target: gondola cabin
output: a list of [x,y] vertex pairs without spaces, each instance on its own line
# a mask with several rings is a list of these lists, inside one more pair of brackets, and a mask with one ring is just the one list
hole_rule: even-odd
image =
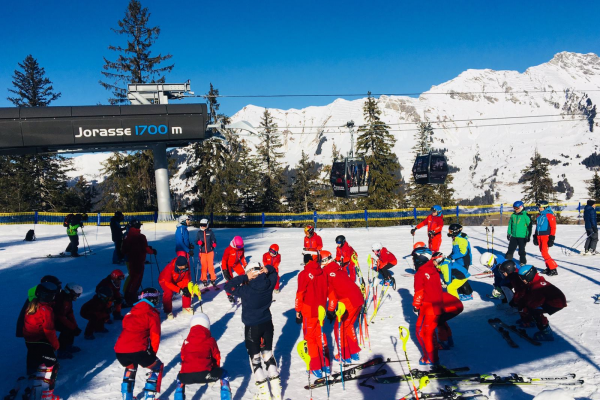
[[414,179],[417,184],[443,184],[445,181],[448,174],[448,165],[445,156],[441,154],[429,153],[429,154],[417,156],[412,170]]
[[367,196],[369,187],[369,167],[363,157],[354,157],[334,162],[332,167],[330,179],[335,197],[344,197],[349,198]]

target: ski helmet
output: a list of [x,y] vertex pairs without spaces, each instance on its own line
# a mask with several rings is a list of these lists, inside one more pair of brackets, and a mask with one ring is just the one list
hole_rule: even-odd
[[71,283],[66,284],[64,289],[63,290],[65,293],[71,295],[72,299],[73,300],[74,300],[80,297],[83,291],[83,288],[79,285],[75,283],[71,282]]
[[495,264],[496,258],[491,252],[486,252],[480,255],[480,264],[483,266],[490,267],[490,268]]
[[523,280],[529,283],[533,280],[537,273],[537,271],[535,267],[531,265],[525,265],[520,268],[518,273],[522,280]]
[[196,313],[192,318],[190,322],[190,328],[194,327],[195,326],[202,326],[210,331],[210,325],[211,325],[209,317],[206,314],[202,313]]
[[258,262],[251,262],[250,264],[249,262],[245,268],[245,273],[247,274],[252,271],[259,271],[261,268],[262,267],[260,263]]
[[238,249],[243,249],[244,247],[244,242],[242,237],[240,236],[235,236],[230,243],[231,247]]
[[380,252],[382,248],[382,244],[379,242],[375,242],[377,243],[372,244],[372,250],[375,254],[376,253]]
[[422,247],[414,250],[413,249],[412,256],[414,265],[417,270],[419,268],[430,260],[432,256],[432,253],[430,249],[423,247]]
[[346,240],[345,236],[341,235],[338,235],[335,240],[336,244],[343,245],[346,241]]
[[413,250],[414,250],[418,248],[425,247],[425,248],[427,247],[425,243],[423,242],[416,242],[413,246]]
[[314,227],[312,225],[308,225],[304,228],[304,232],[307,237],[311,237],[314,233]]
[[202,219],[201,219],[199,223],[200,227],[208,227],[209,224],[208,219],[204,218]]
[[437,205],[433,205],[430,210],[438,213],[438,216],[441,216],[443,211],[441,206]]
[[325,264],[326,264],[332,261],[332,253],[328,251],[324,250],[321,250],[319,254],[321,259],[321,262]]
[[445,255],[441,252],[438,251],[433,253],[431,259],[433,260],[440,259],[444,259],[445,257]]
[[96,289],[96,294],[101,300],[105,302],[109,302],[113,297],[113,292],[109,287],[105,286],[101,286]]
[[537,202],[536,205],[539,208],[544,208],[542,209],[548,208],[549,204],[548,201],[542,200]]
[[143,224],[137,219],[133,218],[129,223],[130,226],[137,229],[141,229],[141,227]]
[[513,203],[513,207],[514,209],[518,209],[524,207],[524,203],[523,202],[519,200],[520,201],[517,201]]
[[41,279],[40,283],[50,282],[57,286],[58,290],[59,291],[60,291],[62,287],[62,283],[57,277],[50,275],[46,275]]
[[269,249],[269,253],[274,256],[276,256],[279,252],[279,246],[276,244],[272,244]]
[[178,222],[183,225],[185,225],[189,219],[190,220],[191,220],[191,216],[187,215],[183,215],[178,218]]
[[124,274],[120,269],[116,269],[112,271],[110,275],[111,280],[115,281],[120,279],[120,280],[124,279]]
[[36,288],[35,293],[36,298],[42,303],[50,303],[54,301],[55,297],[59,290],[59,288],[56,284],[47,281],[39,284]]
[[505,260],[499,267],[499,271],[508,275],[517,271],[517,267],[515,262],[512,260]]
[[138,297],[141,300],[146,300],[156,307],[158,306],[160,297],[160,292],[156,289],[152,287],[147,288],[143,289]]
[[462,225],[456,223],[449,225],[449,230],[448,237],[452,237],[453,238],[457,236],[461,233],[463,228]]

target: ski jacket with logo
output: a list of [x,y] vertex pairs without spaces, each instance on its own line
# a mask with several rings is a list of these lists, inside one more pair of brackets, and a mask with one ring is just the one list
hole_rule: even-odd
[[586,205],[584,209],[584,215],[585,229],[587,230],[591,230],[595,232],[598,232],[597,221],[597,216],[596,209],[594,206]]
[[244,255],[244,249],[237,249],[229,245],[224,251],[222,261],[222,268],[227,269],[231,274],[235,265],[240,265],[243,267],[247,267],[247,262]]
[[419,229],[425,226],[427,226],[428,233],[433,231],[435,235],[440,234],[444,225],[443,216],[434,216],[430,214],[422,221],[416,226],[416,229]]
[[239,297],[242,303],[242,321],[245,325],[250,326],[258,325],[272,320],[272,316],[270,310],[270,306],[272,302],[273,293],[277,280],[277,272],[273,266],[267,264],[267,274],[259,274],[256,278],[249,280],[247,275],[243,275],[237,276],[226,283],[224,288],[227,292]]
[[190,275],[191,276],[189,267],[183,272],[178,272],[176,265],[176,261],[178,257],[175,257],[161,272],[159,276],[159,284],[167,288],[176,293],[187,286],[191,279]]
[[450,284],[455,278],[460,280],[467,279],[471,276],[469,272],[461,265],[449,259],[444,259],[441,264],[438,265],[437,268],[442,275],[443,279],[446,284]]
[[318,263],[312,260],[305,265],[303,270],[298,274],[298,286],[295,303],[295,310],[302,313],[303,316],[307,318],[318,317],[318,306],[327,307],[327,296],[328,288],[327,279]]
[[121,304],[122,300],[122,295],[120,291],[120,285],[116,286],[113,282],[110,275],[108,275],[108,276],[101,280],[96,287],[97,292],[99,288],[103,287],[107,287],[111,289],[113,293],[113,299],[115,300],[115,304]]
[[181,348],[181,373],[191,373],[209,371],[216,367],[220,367],[220,352],[216,342],[208,329],[200,325],[196,325],[191,328],[189,333]]
[[432,313],[436,315],[441,315],[443,310],[443,292],[438,272],[432,260],[430,260],[419,268],[415,275],[414,282],[414,291],[413,306],[421,311],[428,313]]
[[397,260],[395,256],[384,247],[382,247],[381,251],[378,257],[379,260],[377,265],[379,270],[389,264],[393,266],[397,265]]
[[146,254],[153,254],[153,249],[148,245],[146,237],[138,228],[131,227],[126,237],[123,242],[122,249],[123,254],[127,256],[128,262],[132,264],[139,265],[144,264],[146,259]]
[[213,231],[208,227],[204,232],[202,229],[198,230],[196,237],[197,244],[199,245],[199,253],[208,253],[213,252],[217,245],[216,237]]
[[56,334],[53,309],[49,303],[40,303],[37,310],[34,314],[29,314],[25,313],[23,332],[23,336],[26,342],[31,343],[49,343],[55,350],[59,350],[59,343]]
[[361,290],[351,279],[345,271],[342,270],[336,262],[331,262],[324,267],[324,272],[326,272],[328,289],[328,305],[327,309],[330,311],[334,311],[340,301],[344,302],[347,308],[351,306],[355,308],[359,307],[363,305],[364,299]]
[[531,235],[532,222],[530,216],[524,211],[517,213],[513,213],[510,218],[507,230],[508,235],[517,238],[529,238]]
[[175,235],[176,245],[176,252],[182,251],[186,253],[190,251],[191,245],[191,241],[190,243],[188,228],[186,224],[180,222],[177,226]]
[[536,234],[539,236],[547,236],[545,235],[555,236],[556,230],[556,220],[552,210],[550,207],[546,207],[545,209],[541,211],[537,218]]
[[304,248],[309,251],[318,251],[322,250],[323,246],[322,238],[316,233],[312,233],[314,234],[310,237],[305,236],[304,239]]
[[69,330],[73,330],[79,327],[74,316],[73,309],[72,298],[70,294],[67,294],[62,291],[56,295],[53,307],[54,315],[55,316],[56,328],[60,331],[63,327]]
[[114,347],[115,353],[134,353],[144,351],[151,349],[154,353],[158,352],[161,334],[161,324],[159,312],[148,300],[144,299],[135,304],[133,308],[124,317],[122,323],[123,329]]
[[453,239],[452,248],[452,252],[449,256],[449,258],[455,261],[460,261],[465,267],[469,267],[472,261],[471,258],[471,247],[469,242],[468,237],[465,233],[461,233]]
[[521,309],[525,308],[532,310],[547,305],[560,309],[566,307],[567,305],[566,299],[562,291],[555,286],[545,280],[546,279],[537,273],[532,282],[523,286],[521,296],[519,296],[518,303],[516,303]]
[[343,269],[349,266],[350,262],[353,268],[355,265],[354,260],[353,262],[352,257],[355,252],[355,250],[348,244],[349,243],[345,241],[343,245],[336,248],[336,255],[335,260],[340,264]]
[[275,271],[279,271],[279,266],[281,262],[281,254],[277,254],[274,258],[270,253],[271,252],[267,252],[263,254],[263,265],[271,265],[277,270]]

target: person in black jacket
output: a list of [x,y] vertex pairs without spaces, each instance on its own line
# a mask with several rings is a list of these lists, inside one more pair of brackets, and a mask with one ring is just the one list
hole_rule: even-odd
[[[256,381],[257,395],[258,399],[271,399],[268,382],[270,385],[273,398],[281,399],[281,384],[277,364],[272,350],[274,329],[270,309],[273,297],[273,293],[277,280],[277,272],[272,265],[263,266],[258,262],[248,264],[245,270],[246,274],[235,277],[225,284],[225,290],[241,299],[242,307],[242,321],[245,326],[245,344],[251,361],[251,365]],[[262,362],[264,362],[266,373],[263,371]]]
[[210,273],[210,281],[213,286],[216,287],[216,277],[214,269],[214,251],[217,245],[217,243],[214,232],[208,227],[209,223],[207,219],[201,219],[200,224],[200,228],[197,233],[196,241],[199,246],[199,258],[201,265],[201,280],[205,288],[208,286],[208,276]]
[[585,228],[587,236],[585,243],[584,250],[585,250],[583,255],[599,255],[600,253],[596,252],[596,248],[598,241],[598,235],[597,218],[595,206],[595,200],[588,200],[586,205],[584,209],[584,216]]
[[120,225],[124,219],[124,215],[121,211],[117,211],[111,219],[110,222],[110,226],[113,243],[114,241],[115,248],[112,260],[113,264],[120,264],[123,260],[123,256],[121,250],[122,243],[123,239],[123,232],[126,228]]

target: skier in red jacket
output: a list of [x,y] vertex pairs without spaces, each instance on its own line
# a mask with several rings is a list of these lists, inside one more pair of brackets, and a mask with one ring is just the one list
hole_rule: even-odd
[[413,262],[417,271],[414,280],[414,293],[413,304],[414,310],[418,315],[418,319],[416,325],[417,336],[423,355],[419,362],[422,365],[435,365],[439,363],[437,346],[434,344],[436,340],[435,333],[438,323],[439,316],[443,313],[443,292],[438,272],[436,268],[436,263],[444,259],[441,256],[432,260],[432,251],[426,248],[418,248],[413,251]]
[[122,248],[122,252],[127,258],[127,266],[129,274],[124,286],[124,296],[127,303],[130,307],[137,299],[137,293],[142,283],[144,271],[144,266],[146,258],[146,254],[152,254],[156,255],[157,251],[147,244],[147,240],[145,235],[141,234],[141,222],[135,219],[130,222],[130,228],[126,237],[123,242]]
[[383,247],[381,243],[377,242],[372,245],[372,251],[375,255],[377,272],[383,277],[384,283],[391,285],[395,289],[396,283],[394,278],[389,270],[390,269],[397,264],[397,259],[387,248]]
[[161,272],[159,276],[159,283],[163,291],[163,309],[168,319],[173,319],[172,306],[172,299],[175,292],[182,296],[182,313],[187,314],[193,314],[193,310],[191,306],[192,295],[188,287],[190,280],[190,272],[188,260],[185,256],[180,255],[174,258]]
[[356,270],[357,266],[355,261],[357,256],[354,250],[347,242],[345,236],[340,235],[336,237],[336,255],[335,259],[339,264],[344,271],[348,274],[353,283],[356,281]]
[[441,245],[442,239],[441,233],[444,224],[443,219],[443,212],[441,206],[435,204],[431,209],[432,213],[424,220],[415,227],[411,229],[411,233],[414,237],[415,231],[427,225],[427,228],[429,240],[429,248],[434,252],[438,252]]
[[58,400],[59,398],[53,394],[58,370],[58,365],[55,353],[60,347],[56,334],[52,304],[58,291],[58,286],[50,282],[45,282],[37,285],[35,292],[35,298],[30,301],[24,316],[23,335],[27,348],[27,373],[29,377],[28,386],[24,391],[32,399],[39,399]]
[[305,238],[304,236],[303,249],[305,253],[310,253],[313,259],[318,262],[319,257],[318,253],[323,247],[323,243],[322,239],[315,231],[314,227],[312,225],[308,225],[304,228]]
[[552,315],[566,307],[567,303],[566,299],[562,291],[538,274],[536,268],[530,265],[520,267],[518,274],[525,284],[513,298],[513,303],[519,308],[521,318],[518,322],[521,327],[529,328],[534,321],[540,331],[534,334],[533,339],[540,341],[553,341],[554,337],[548,321],[544,314]]
[[[244,268],[248,265],[244,255],[244,244],[243,239],[239,236],[235,236],[228,247],[224,250],[221,266],[222,272],[226,281],[233,279],[233,272],[235,271],[238,276],[245,274]],[[233,295],[227,291],[228,300],[232,303],[236,302]]]
[[124,374],[121,389],[123,400],[134,400],[133,392],[138,365],[151,370],[144,388],[145,400],[155,399],[156,393],[160,393],[163,368],[163,364],[157,356],[161,335],[161,325],[159,313],[156,308],[159,302],[160,292],[154,288],[145,288],[139,296],[140,301],[135,304],[129,313],[125,315],[122,323],[123,329],[114,347],[117,359],[122,366],[126,368]]
[[84,339],[89,340],[95,340],[94,332],[107,333],[108,331],[105,326],[106,323],[110,323],[110,317],[113,306],[113,293],[111,289],[106,287],[100,287],[96,292],[95,296],[87,302],[83,304],[80,311],[80,315],[85,319],[88,320],[84,333]]
[[277,272],[277,282],[275,288],[274,293],[279,293],[279,282],[280,278],[279,273],[279,266],[281,262],[281,256],[279,253],[279,246],[276,244],[272,244],[270,247],[268,252],[263,254],[263,265],[272,265]]
[[[327,308],[327,298],[328,290],[327,279],[318,263],[311,259],[305,265],[303,270],[298,274],[298,286],[295,303],[296,319],[297,323],[302,323],[304,338],[307,342],[308,353],[310,356],[310,370],[316,377],[320,378],[323,376],[322,371],[329,375],[330,371],[329,352],[326,338],[322,331],[319,319],[319,307]],[[327,251],[320,251],[321,258],[331,259],[331,253]]]
[[99,282],[96,287],[96,291],[103,286],[108,287],[113,293],[113,301],[114,309],[112,313],[114,321],[121,320],[123,318],[121,313],[123,301],[123,297],[120,291],[121,284],[125,277],[123,272],[119,269],[115,269],[109,275]]
[[187,337],[182,346],[181,351],[181,369],[177,377],[177,384],[174,397],[175,400],[185,400],[185,384],[207,384],[221,379],[222,391],[230,391],[227,375],[226,371],[220,367],[221,355],[216,340],[211,336],[210,329],[210,321],[207,315],[202,312],[193,316],[190,322],[190,330]]
[[546,270],[542,272],[548,276],[553,276],[558,274],[557,269],[557,263],[552,258],[549,253],[549,248],[554,246],[556,231],[556,219],[550,206],[547,201],[539,201],[537,206],[540,212],[536,220],[536,228],[533,237],[534,244],[538,246],[546,265]]
[[74,283],[68,283],[56,296],[53,308],[55,319],[55,326],[57,331],[60,332],[59,340],[60,348],[57,353],[58,359],[69,359],[74,358],[72,354],[81,351],[79,347],[73,345],[75,337],[80,335],[82,331],[79,327],[73,313],[73,302],[79,298],[83,291],[82,287]]
[[[354,281],[350,279],[345,271],[329,256],[322,260],[328,281],[328,297],[327,318],[331,321],[335,319],[334,329],[336,341],[342,349],[341,356],[338,348],[338,354],[334,358],[338,361],[342,360],[346,363],[359,360],[360,347],[359,347],[354,326],[363,305],[364,299],[361,291]],[[340,302],[345,304],[346,311],[341,319],[341,327],[338,327],[338,323],[335,312]],[[338,336],[341,331],[341,340]]]

